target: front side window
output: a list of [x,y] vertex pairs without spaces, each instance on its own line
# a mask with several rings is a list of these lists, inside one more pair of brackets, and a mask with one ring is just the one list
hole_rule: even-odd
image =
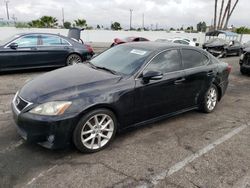
[[147,65],[146,71],[156,71],[164,73],[162,74],[167,73],[181,70],[181,59],[178,50],[171,50],[163,52],[155,57],[148,66]]
[[18,47],[28,47],[37,46],[38,42],[38,36],[36,35],[27,35],[29,36],[25,36],[20,38],[15,41],[14,42],[18,44]]
[[183,49],[182,52],[182,58],[183,64],[185,69],[198,67],[201,66],[206,65],[209,60],[208,57],[201,53],[195,50],[189,49]]

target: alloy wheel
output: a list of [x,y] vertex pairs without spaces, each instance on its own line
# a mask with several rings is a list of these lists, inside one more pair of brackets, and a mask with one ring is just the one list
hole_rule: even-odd
[[212,111],[215,107],[217,102],[217,92],[215,88],[211,87],[208,92],[207,97],[207,106],[208,110]]
[[70,55],[67,59],[67,65],[74,65],[82,62],[82,60],[80,56],[76,54],[74,54]]
[[114,122],[112,118],[109,115],[105,114],[94,114],[96,115],[90,117],[86,122],[82,128],[81,133],[81,141],[83,145],[87,148],[91,150],[96,150],[101,148],[105,146],[109,141],[112,137],[114,132]]

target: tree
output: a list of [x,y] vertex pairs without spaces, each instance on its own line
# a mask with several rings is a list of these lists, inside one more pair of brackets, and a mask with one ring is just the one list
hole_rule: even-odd
[[101,28],[100,25],[97,25],[97,29],[100,29]]
[[200,32],[206,32],[206,30],[207,26],[205,22],[203,21],[204,22],[199,22],[197,25],[197,31]]
[[47,28],[52,28],[58,25],[57,21],[58,21],[55,17],[49,16],[44,16],[40,18],[40,20],[43,26]]
[[78,20],[74,20],[76,26],[81,27],[87,27],[87,24],[85,19],[76,19]]
[[215,0],[215,4],[214,15],[214,30],[216,30],[217,26],[217,8],[218,0]]
[[65,27],[63,28],[70,29],[71,27],[71,23],[67,21],[65,22],[64,22],[63,26]]
[[121,23],[115,22],[111,24],[111,29],[114,30],[121,30],[122,28],[120,24]]
[[[239,1],[240,0],[235,0],[234,5],[232,1],[233,0],[221,0],[221,4],[219,16],[219,20],[217,24],[217,6],[218,0],[215,0],[215,7],[214,24],[214,29],[227,29],[229,21]],[[224,7],[226,1],[226,6],[224,10]]]
[[45,16],[41,17],[41,18],[37,20],[33,20],[27,24],[31,27],[44,28],[52,28],[57,26],[58,25],[57,20],[55,17],[48,16]]
[[170,30],[171,31],[175,31],[175,29],[171,27]]

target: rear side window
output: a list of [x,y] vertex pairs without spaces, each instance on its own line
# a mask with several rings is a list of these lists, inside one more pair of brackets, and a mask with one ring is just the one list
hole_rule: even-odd
[[208,57],[201,53],[195,50],[189,49],[183,49],[182,52],[182,58],[183,64],[185,69],[198,67],[201,66],[205,65],[207,64],[209,60]]
[[42,35],[41,37],[42,41],[42,45],[45,46],[54,46],[69,45],[69,43],[65,40],[57,36],[47,35]]
[[178,50],[171,50],[163,52],[154,58],[148,66],[147,65],[146,71],[156,71],[164,73],[167,73],[181,70],[181,59]]

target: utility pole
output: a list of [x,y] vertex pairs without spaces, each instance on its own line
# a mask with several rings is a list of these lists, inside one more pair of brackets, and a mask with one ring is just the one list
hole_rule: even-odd
[[145,27],[144,24],[144,14],[143,12],[142,19],[142,29],[143,31]]
[[9,20],[9,11],[8,6],[9,0],[5,0],[6,7],[7,17],[8,22]]
[[130,9],[130,30],[132,30],[132,17],[133,9]]
[[65,23],[64,16],[64,8],[62,8],[62,22],[64,27],[64,21]]

